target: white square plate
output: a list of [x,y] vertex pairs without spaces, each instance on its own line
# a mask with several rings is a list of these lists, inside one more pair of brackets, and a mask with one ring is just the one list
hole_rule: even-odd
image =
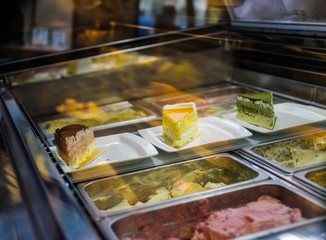
[[275,134],[288,129],[305,125],[310,124],[321,122],[326,120],[326,110],[322,109],[312,106],[295,103],[285,102],[287,103],[274,104],[274,112],[277,118],[275,125],[273,130],[271,130],[259,127],[240,120],[236,118],[237,112],[223,115],[222,116],[226,118],[237,122],[243,126],[249,129],[260,133],[269,134]]
[[96,149],[103,149],[104,151],[84,166],[78,169],[74,169],[66,165],[57,152],[55,147],[50,148],[53,154],[60,160],[59,163],[65,172],[71,172],[93,167],[103,164],[120,164],[118,165],[128,164],[137,160],[154,156],[158,154],[158,152],[154,146],[147,141],[141,137],[130,133],[123,133],[119,134],[101,137],[95,138],[95,145]]
[[198,122],[200,134],[194,139],[181,148],[175,148],[169,145],[167,141],[164,141],[163,135],[163,131],[162,126],[155,127],[139,130],[138,131],[140,135],[155,146],[167,152],[175,152],[193,148],[204,145],[209,144],[224,144],[228,142],[252,136],[252,133],[240,125],[234,122],[229,120],[216,117],[206,117],[204,118],[199,118]]

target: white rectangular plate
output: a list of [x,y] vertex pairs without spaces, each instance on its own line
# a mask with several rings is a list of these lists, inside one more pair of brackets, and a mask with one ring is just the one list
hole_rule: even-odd
[[200,134],[194,139],[181,148],[175,148],[171,146],[166,142],[162,141],[163,131],[162,126],[160,126],[144,129],[138,131],[141,136],[154,145],[159,148],[167,152],[175,152],[193,148],[204,145],[209,144],[221,144],[232,141],[248,137],[249,137],[253,134],[251,132],[234,122],[229,120],[216,117],[207,117],[203,118],[199,118],[198,121]]
[[104,149],[104,152],[95,158],[86,165],[78,169],[74,169],[67,166],[65,162],[61,158],[58,154],[55,147],[50,148],[53,154],[60,160],[59,163],[65,172],[71,172],[93,167],[103,164],[120,164],[118,165],[128,164],[137,160],[154,156],[158,154],[156,148],[150,143],[141,137],[130,133],[122,133],[124,134],[119,134],[101,137],[95,138],[95,145],[96,149]]
[[260,133],[269,134],[274,134],[279,133],[282,131],[301,126],[321,122],[326,120],[326,110],[322,109],[312,106],[295,103],[285,102],[287,103],[282,103],[274,105],[274,112],[277,118],[274,129],[272,130],[267,129],[256,126],[240,120],[235,117],[237,113],[233,113],[222,115],[226,118],[237,122],[243,126],[249,129]]

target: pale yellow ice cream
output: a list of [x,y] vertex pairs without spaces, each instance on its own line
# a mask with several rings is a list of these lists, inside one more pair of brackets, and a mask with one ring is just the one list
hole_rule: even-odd
[[275,143],[261,146],[253,148],[252,151],[260,155],[265,158],[285,167],[289,167],[293,168],[298,167],[302,167],[320,163],[326,162],[326,133],[320,133],[316,134],[302,137],[280,142]]
[[307,178],[312,181],[326,188],[326,169],[324,169],[321,171],[310,173],[307,175]]
[[171,194],[173,197],[177,197],[180,196],[197,192],[202,191],[204,190],[202,186],[200,184],[192,182],[187,182],[181,179],[180,179],[176,181],[175,181],[171,190]]
[[127,199],[123,199],[122,201],[113,207],[107,210],[112,211],[117,211],[123,209],[125,209],[133,207],[134,206],[130,205]]
[[145,203],[151,203],[159,201],[164,200],[171,198],[170,190],[169,192],[165,187],[161,187],[159,188],[150,196],[148,201]]
[[[106,211],[115,211],[141,205],[148,203],[152,203],[164,200],[189,194],[219,187],[226,185],[222,182],[206,182],[203,180],[211,175],[211,170],[205,171],[197,170],[197,169],[186,174],[181,174],[178,170],[167,172],[160,172],[154,175],[150,173],[145,177],[141,178],[138,176],[134,176],[130,185],[124,184],[123,187],[120,186],[115,189],[115,194],[102,198],[98,198],[93,200],[98,208],[103,209]],[[147,196],[136,194],[137,191],[147,192],[143,189],[153,189],[153,191]],[[138,185],[139,189],[132,189],[131,185]],[[180,174],[182,177],[172,177]],[[112,203],[116,203],[113,207]],[[117,202],[116,198],[120,199]]]
[[222,183],[216,183],[208,182],[204,187],[205,190],[212,189],[220,187],[225,186],[225,184],[221,182]]
[[[153,203],[158,201],[165,200],[171,198],[171,195],[169,191],[164,187],[160,187],[151,195],[149,197],[147,202],[145,203]],[[128,200],[125,198],[126,199],[122,199],[119,203],[112,207],[107,209],[106,211],[117,211],[119,210],[131,208],[131,207],[143,205],[144,203],[140,201],[138,201],[134,204],[130,204]]]

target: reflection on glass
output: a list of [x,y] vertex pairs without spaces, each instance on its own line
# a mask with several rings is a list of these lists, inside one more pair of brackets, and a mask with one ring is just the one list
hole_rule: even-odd
[[326,188],[326,168],[324,168],[324,169],[316,171],[313,171],[307,174],[306,177],[310,180]]
[[44,28],[35,28],[37,29],[33,29],[32,34],[32,45],[39,46],[44,46],[48,45],[49,39],[49,34],[48,29]]
[[324,9],[324,2],[317,0],[306,1],[304,0],[243,0],[239,1],[227,0],[227,5],[232,6],[232,3],[237,2],[233,6],[234,19],[249,20],[278,21],[285,22],[326,22],[326,15]]
[[[8,12],[12,12],[15,18],[2,21],[3,27],[0,28],[0,34],[5,38],[0,40],[0,47],[13,45],[22,51],[30,51],[31,56],[48,54],[54,51],[58,51],[81,48],[149,35],[217,23],[225,14],[224,1],[190,0],[159,0],[123,1],[101,0],[52,0],[35,2],[22,2],[8,3]],[[13,58],[20,58],[25,56],[21,54],[16,54],[13,52],[9,52]]]
[[139,21],[139,26],[145,26],[152,27],[154,26],[159,29],[162,28],[166,30],[169,29],[183,29],[196,26],[200,26],[204,25],[208,23],[217,23],[221,16],[221,12],[224,11],[224,5],[223,1],[192,0],[171,0],[167,1],[141,0],[139,7],[140,14]]
[[63,49],[67,47],[68,43],[68,41],[67,32],[66,32],[62,30],[53,30],[52,33],[52,46],[55,48],[63,48]]

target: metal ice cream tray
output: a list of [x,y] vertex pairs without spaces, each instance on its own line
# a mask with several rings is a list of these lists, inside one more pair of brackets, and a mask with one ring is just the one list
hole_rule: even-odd
[[[212,156],[186,161],[130,173],[79,184],[78,187],[83,197],[86,206],[94,219],[101,219],[126,212],[131,209],[140,209],[149,206],[161,204],[162,202],[177,201],[189,195],[201,194],[201,192],[217,191],[221,189],[229,188],[265,180],[269,178],[265,173],[255,168],[247,162],[240,159],[229,154],[220,154]],[[122,204],[125,208],[121,208]]]
[[[163,240],[168,238],[172,238],[188,240],[192,237],[196,224],[201,221],[207,218],[211,213],[222,209],[238,207],[257,200],[261,196],[267,195],[278,199],[287,206],[301,210],[302,215],[305,219],[303,221],[273,228],[241,237],[238,239],[258,239],[271,237],[267,239],[290,239],[285,236],[291,236],[295,239],[301,239],[300,237],[305,236],[305,239],[312,239],[311,237],[321,237],[316,239],[322,239],[322,235],[325,234],[326,212],[325,201],[311,197],[304,192],[291,186],[285,185],[277,180],[271,180],[239,186],[238,188],[226,189],[219,191],[206,192],[200,195],[193,195],[176,202],[166,202],[166,204],[158,205],[145,209],[141,209],[129,212],[111,219],[106,219],[98,223],[100,227],[110,239],[114,240],[121,239],[150,239]],[[313,231],[309,228],[312,227]]]
[[[263,152],[262,154],[264,154],[272,149],[272,151],[275,151],[275,156],[283,158],[288,160],[292,158],[291,153],[292,155],[292,150],[291,143],[295,142],[300,142],[300,139],[310,137],[316,136],[322,133],[325,139],[326,135],[326,131],[317,133],[298,137],[293,137],[262,144],[255,146],[246,147],[240,150],[244,153],[249,156],[257,162],[261,163],[266,166],[274,169],[278,171],[283,174],[291,176],[295,173],[300,171],[312,169],[312,168],[325,165],[326,163],[326,153],[324,150],[320,151],[320,158],[324,161],[317,163],[308,163],[312,159],[308,157],[307,158],[308,165],[304,166],[284,166],[279,163],[275,161],[270,160],[255,152],[255,148]],[[306,144],[305,141],[302,141],[302,144]],[[279,146],[283,145],[282,148]],[[301,155],[304,156],[304,153]]]

